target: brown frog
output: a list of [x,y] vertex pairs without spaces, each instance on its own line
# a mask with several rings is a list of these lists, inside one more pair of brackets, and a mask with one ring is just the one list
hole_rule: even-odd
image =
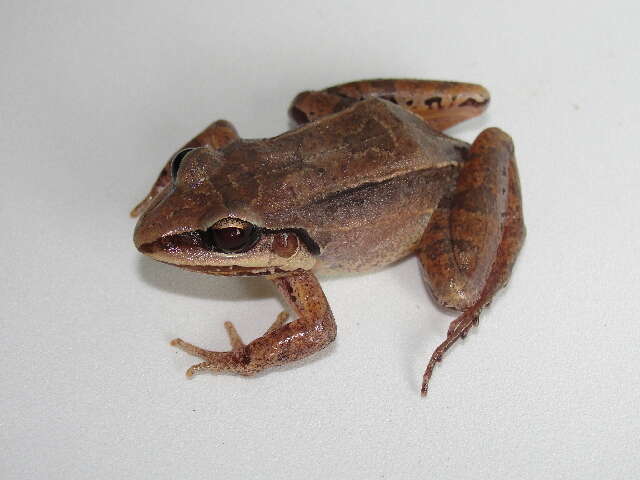
[[202,273],[220,275],[260,275],[272,280],[298,317],[289,323],[285,312],[281,313],[264,335],[245,345],[230,322],[225,323],[232,349],[226,352],[207,351],[176,338],[171,344],[205,360],[186,371],[188,376],[205,370],[251,375],[266,368],[298,360],[324,348],[336,338],[336,323],[315,274],[329,272],[357,272],[379,268],[415,252],[422,264],[424,280],[440,305],[462,312],[449,326],[446,340],[433,353],[423,376],[422,393],[426,394],[433,368],[450,346],[477,324],[480,312],[507,281],[525,235],[518,176],[511,137],[495,127],[483,131],[471,145],[444,135],[440,131],[483,112],[489,103],[489,92],[479,85],[451,82],[412,80],[370,80],[344,84],[320,91],[300,93],[294,100],[289,113],[299,127],[271,139],[241,140],[230,123],[219,119],[183,147],[167,162],[147,197],[132,212],[132,217],[141,214],[133,238],[138,250],[159,261]]

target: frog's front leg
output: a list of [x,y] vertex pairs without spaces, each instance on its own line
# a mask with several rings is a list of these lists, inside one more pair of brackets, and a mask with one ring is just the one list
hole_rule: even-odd
[[477,323],[480,312],[492,299],[495,293],[506,284],[525,236],[519,182],[512,141],[508,135],[495,127],[482,132],[471,146],[467,160],[460,172],[454,192],[443,199],[431,218],[420,244],[418,254],[423,267],[424,278],[437,301],[446,307],[464,312],[450,326],[446,339],[433,353],[423,377],[422,394],[426,395],[429,381],[435,364],[440,361],[443,355],[460,337],[464,337],[473,325]]
[[487,108],[490,98],[489,92],[482,86],[468,83],[430,80],[396,79],[377,79],[352,82],[335,86],[319,91],[308,91],[298,94],[293,101],[289,112],[293,120],[299,124],[316,120],[324,116],[341,111],[356,102],[373,97],[378,97],[396,104],[420,117],[433,128],[440,131],[480,114]]
[[276,277],[271,279],[298,316],[296,320],[286,324],[287,315],[282,313],[264,335],[245,345],[230,322],[224,323],[231,341],[232,350],[225,352],[208,351],[194,346],[179,339],[175,339],[171,343],[189,353],[206,360],[188,369],[187,373],[188,377],[203,370],[234,373],[244,375],[252,375],[272,366],[283,365],[310,355],[324,348],[336,338],[336,324],[325,296],[315,276],[309,272],[296,272],[287,275]]
[[[211,124],[191,140],[178,150],[179,151],[185,148],[196,148],[206,146],[210,146],[215,149],[221,148],[232,141],[238,138],[237,131],[231,123],[225,120],[217,120]],[[138,217],[152,202],[171,182],[171,163],[174,153],[164,166],[148,194],[130,213],[131,217]]]

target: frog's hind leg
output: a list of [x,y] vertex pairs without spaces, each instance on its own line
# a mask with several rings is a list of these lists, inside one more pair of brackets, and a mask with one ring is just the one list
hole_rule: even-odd
[[443,199],[433,215],[421,240],[418,253],[423,269],[424,279],[437,301],[443,306],[463,312],[450,326],[446,340],[434,351],[423,377],[422,394],[426,395],[429,381],[436,363],[441,361],[443,354],[460,338],[465,336],[472,326],[477,324],[479,315],[485,306],[489,304],[496,292],[506,284],[525,236],[519,182],[512,141],[508,135],[495,127],[482,132],[470,148],[468,158],[460,172],[454,192]]
[[303,92],[296,96],[289,110],[291,118],[297,123],[301,124],[316,120],[326,115],[341,111],[356,102],[367,98],[376,97],[391,101],[419,116],[434,129],[441,131],[463,121],[481,114],[488,106],[490,99],[489,93],[484,87],[474,84],[444,81],[397,79],[386,79],[382,80],[366,80],[348,83],[331,87],[324,90]]
[[[187,148],[194,148],[206,146],[210,146],[216,149],[221,148],[225,145],[238,138],[237,131],[231,123],[225,120],[218,120],[211,124],[190,141],[177,151]],[[171,182],[170,167],[173,154],[166,163],[161,171],[147,196],[130,212],[131,217],[138,217],[151,203]]]

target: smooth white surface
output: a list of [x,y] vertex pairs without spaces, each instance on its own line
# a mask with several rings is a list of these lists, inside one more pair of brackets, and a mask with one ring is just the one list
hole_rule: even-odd
[[[635,478],[640,471],[639,225],[638,90],[640,83],[636,2],[539,2],[233,2],[4,2],[0,19],[0,194],[2,317],[0,388],[0,478],[7,479],[225,478],[386,479],[438,478],[445,479]],[[296,92],[367,77],[409,77],[464,80],[485,84],[494,96],[488,114],[449,131],[470,142],[484,127],[499,125],[515,138],[529,236],[509,286],[485,313],[478,329],[452,351],[435,371],[428,400],[419,397],[419,380],[431,350],[443,339],[451,316],[437,310],[424,290],[415,258],[375,274],[322,280],[340,329],[336,344],[314,359],[253,378],[203,375],[188,382],[183,371],[197,360],[167,345],[177,335],[209,348],[228,349],[222,322],[233,319],[246,341],[261,335],[282,307],[267,280],[210,278],[155,263],[137,254],[130,239],[135,222],[126,213],[145,193],[165,160],[175,149],[215,118],[229,118],[245,137],[273,136],[287,129],[286,107]]]

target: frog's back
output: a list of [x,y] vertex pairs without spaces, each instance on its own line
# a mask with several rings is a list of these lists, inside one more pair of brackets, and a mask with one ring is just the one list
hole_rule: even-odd
[[[389,102],[377,98],[357,103],[350,108],[271,139],[237,141],[224,149],[224,169],[243,168],[242,162],[251,162],[252,172],[246,171],[245,185],[251,182],[253,191],[251,209],[258,214],[266,228],[297,228],[305,231],[320,250],[320,265],[331,270],[362,270],[386,264],[409,253],[417,242],[440,198],[452,186],[468,145],[431,129],[420,118]],[[227,187],[227,194],[233,196],[232,189]]]

